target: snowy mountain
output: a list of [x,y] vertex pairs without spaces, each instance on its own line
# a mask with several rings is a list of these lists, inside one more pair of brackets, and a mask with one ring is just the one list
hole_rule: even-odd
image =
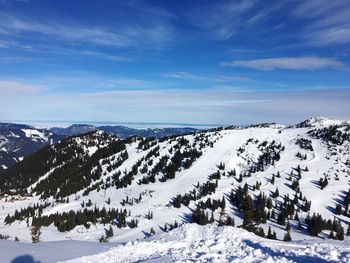
[[5,169],[6,169],[19,161],[23,160],[23,158],[33,153],[47,145],[57,142],[63,136],[59,136],[47,130],[43,129],[37,129],[31,126],[19,124],[7,123],[0,123],[0,172]]
[[65,128],[57,127],[46,129],[40,129],[30,126],[22,124],[4,123],[0,123],[0,172],[20,161],[25,157],[48,145],[55,143],[64,138],[99,130],[111,133],[120,138],[126,138],[132,136],[152,137],[159,138],[167,136],[185,134],[197,131],[193,128],[158,128],[138,129],[130,128],[123,126],[105,126],[97,127],[92,125],[80,124],[75,124]]
[[[274,124],[256,125],[244,128],[232,127],[201,131],[186,135],[167,137],[160,139],[137,137],[121,139],[101,130],[65,139],[54,145],[46,147],[3,172],[0,178],[0,233],[2,238],[15,239],[28,242],[65,240],[126,242],[99,255],[74,260],[70,262],[131,262],[148,259],[160,262],[192,260],[222,262],[238,259],[252,262],[256,259],[270,261],[291,262],[301,255],[306,259],[318,259],[347,262],[350,258],[348,243],[350,216],[348,209],[350,202],[350,122],[318,118],[313,118],[291,127]],[[206,258],[215,254],[217,258]]]

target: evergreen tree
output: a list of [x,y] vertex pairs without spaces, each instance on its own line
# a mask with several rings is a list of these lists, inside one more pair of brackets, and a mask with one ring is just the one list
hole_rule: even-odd
[[288,230],[284,236],[283,241],[291,241],[292,240],[291,237],[290,233]]
[[277,187],[273,195],[274,198],[277,198],[279,195],[279,191]]
[[341,213],[342,208],[340,204],[337,204],[335,209],[335,213],[336,215],[340,215]]
[[114,234],[112,226],[110,226],[108,231],[107,232],[106,237],[108,238],[113,237]]
[[41,228],[40,226],[34,225],[33,225],[31,230],[32,240],[33,243],[37,243],[40,242]]

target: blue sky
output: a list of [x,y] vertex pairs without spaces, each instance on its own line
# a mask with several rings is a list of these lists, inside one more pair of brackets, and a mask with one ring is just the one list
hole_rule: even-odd
[[0,0],[0,120],[22,120],[140,122],[243,124],[265,122],[293,123],[312,116],[328,116],[350,120],[350,4],[348,0],[270,1],[247,0],[243,1],[123,1],[101,0],[97,1],[37,0]]

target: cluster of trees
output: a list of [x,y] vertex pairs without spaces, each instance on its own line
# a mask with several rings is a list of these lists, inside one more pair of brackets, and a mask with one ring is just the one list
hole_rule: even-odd
[[[115,160],[115,156],[114,156],[111,158],[109,158],[102,160],[101,164],[104,165],[104,164],[108,164],[107,168],[105,169],[109,172],[112,172],[110,171],[114,170],[124,163],[124,161],[128,159],[129,157],[127,150],[125,150],[121,152],[117,160]],[[101,173],[102,171],[102,170],[98,164],[99,167],[96,169],[100,170]]]
[[341,126],[337,125],[332,125],[332,126],[321,128],[323,129],[314,129],[309,131],[308,134],[316,138],[321,139],[322,139],[327,142],[339,145],[341,145],[346,141],[350,141],[350,134],[345,131],[343,131],[339,128],[343,128]]
[[350,199],[350,188],[347,193],[346,193],[342,202],[343,203],[338,203],[335,208],[335,214],[338,215],[342,215],[350,217],[349,209]]
[[149,149],[155,145],[157,144],[157,142],[154,137],[148,137],[150,138],[146,138],[140,141],[137,147],[137,149],[144,150],[144,151]]
[[215,182],[213,182],[209,180],[205,183],[201,184],[200,186],[199,182],[196,187],[197,189],[198,190],[194,189],[188,193],[186,193],[182,196],[183,195],[178,195],[174,198],[172,199],[171,203],[174,207],[179,208],[181,207],[181,204],[188,206],[190,202],[191,201],[195,201],[200,199],[215,192],[215,188],[216,189],[218,185],[218,181],[216,178]]
[[16,220],[21,221],[27,218],[33,217],[36,215],[42,215],[43,209],[44,209],[50,205],[50,203],[46,202],[42,204],[34,204],[34,206],[29,206],[25,208],[22,208],[20,211],[16,210],[15,209],[15,213],[11,216],[8,214],[5,218],[4,220],[5,224],[11,224],[16,221]]
[[[197,206],[195,210],[192,211],[191,219],[191,223],[196,223],[200,225],[204,225],[215,222],[214,215],[213,211],[212,210],[210,218],[209,215],[205,208],[204,210],[198,206]],[[222,215],[218,221],[218,225],[221,226],[234,226],[235,224],[235,222],[233,218],[227,215],[223,216]]]
[[306,150],[313,151],[313,149],[311,140],[302,138],[298,138],[296,141],[296,144],[302,149]]
[[[159,160],[149,172],[138,181],[138,185],[151,183],[155,183],[156,179],[156,175],[160,174],[164,175],[158,180],[161,182],[166,182],[167,180],[175,178],[176,172],[182,169],[187,169],[191,166],[194,161],[202,155],[201,151],[194,148],[185,147],[185,149],[180,149],[184,146],[188,146],[189,141],[182,137],[177,140],[177,144],[171,148],[171,153],[174,149],[175,151],[172,157],[170,157],[167,155],[162,156]],[[150,152],[150,156],[145,157],[148,158],[155,154],[159,153],[159,146]],[[142,168],[144,171],[148,171],[148,168]]]
[[200,209],[198,206],[192,213],[191,219],[191,223],[196,223],[200,225],[205,225],[211,223],[215,222],[213,213],[212,211],[210,219],[208,213],[204,209]]
[[208,133],[197,133],[197,134],[194,138],[194,144],[196,144],[196,148],[198,148],[200,150],[205,148],[206,147],[213,147],[215,140],[209,139],[210,138],[210,134]]
[[233,205],[237,207],[239,211],[243,213],[243,223],[242,227],[247,230],[255,233],[262,236],[263,230],[258,227],[258,224],[262,223],[266,223],[268,215],[265,209],[267,206],[272,208],[272,201],[268,198],[267,198],[265,194],[260,193],[254,201],[251,196],[248,192],[249,188],[246,183],[243,188],[240,186],[234,191],[231,192],[230,199]]
[[174,224],[165,223],[164,227],[160,227],[161,230],[165,232],[167,232],[179,227],[179,225],[176,220],[175,220]]
[[169,180],[167,179],[171,179],[175,178],[175,173],[181,169],[181,168],[186,169],[187,169],[191,166],[194,161],[202,155],[202,152],[194,148],[189,148],[191,149],[186,149],[182,151],[180,149],[175,152],[174,154],[171,158],[169,163],[161,169],[162,174],[163,172],[163,177],[158,181],[163,182]]
[[328,180],[326,176],[323,180],[323,178],[320,178],[319,183],[321,189],[324,189],[328,184]]
[[200,209],[209,209],[213,211],[214,211],[219,208],[222,208],[220,209],[224,210],[226,205],[225,199],[224,195],[221,200],[219,199],[213,199],[213,200],[209,197],[205,202],[203,201],[199,201],[197,205]]
[[[160,150],[160,146],[159,145],[155,147],[149,151],[145,157],[145,160],[150,161],[154,158],[159,156],[160,155],[159,150]],[[148,164],[151,165],[153,164]]]
[[[72,210],[68,212],[58,213],[53,214],[44,216],[40,214],[36,215],[29,214],[27,218],[27,222],[31,216],[32,220],[31,222],[32,226],[39,228],[42,226],[48,226],[54,224],[60,232],[70,231],[79,225],[83,225],[87,228],[90,228],[90,223],[94,224],[98,223],[107,224],[113,224],[120,228],[128,226],[132,228],[138,226],[138,221],[133,219],[129,222],[126,221],[126,217],[131,215],[131,212],[125,209],[107,209],[103,207],[102,210],[96,207],[93,209],[85,209],[81,211],[74,211]],[[21,216],[16,215],[12,216],[8,215],[5,220],[8,224],[12,223],[16,220],[22,220],[25,219]]]
[[280,152],[284,150],[284,146],[273,141],[269,143],[267,141],[263,141],[258,147],[262,153],[259,157],[258,155],[257,161],[251,164],[248,168],[245,176],[249,176],[254,173],[258,172],[263,171],[270,165],[274,165],[274,163],[280,160]]
[[298,151],[296,155],[296,157],[300,158],[302,160],[306,160],[307,158],[307,154],[302,154]]
[[[289,220],[294,220],[299,221],[299,225],[301,225],[298,214],[300,210],[306,212],[310,211],[311,206],[311,202],[306,199],[299,190],[300,187],[294,186],[295,192],[294,198],[289,198],[289,195],[285,195],[282,200],[273,202],[273,199],[277,199],[279,196],[279,192],[277,187],[275,192],[271,194],[271,197],[267,197],[265,194],[261,193],[255,197],[249,194],[249,189],[256,189],[257,185],[251,186],[246,184],[242,187],[240,186],[231,192],[230,197],[230,201],[233,206],[237,207],[240,212],[242,213],[243,221],[242,227],[247,230],[255,233],[260,236],[265,236],[264,230],[258,224],[265,223],[269,220],[273,220],[280,225],[285,226],[286,224],[286,233],[283,240],[287,241],[291,240],[291,235],[290,233],[291,229]],[[276,235],[270,230],[266,237],[271,239],[275,239]],[[299,165],[295,170],[301,172]],[[297,179],[292,182],[298,182]]]
[[333,239],[342,240],[344,239],[344,230],[339,220],[335,218],[332,220],[324,220],[320,214],[315,214],[315,212],[311,218],[309,214],[305,219],[305,224],[306,222],[307,226],[308,231],[311,236],[318,236],[323,230],[327,230],[331,231],[329,237]]
[[165,167],[170,157],[167,155],[163,155],[159,160],[157,164],[155,164],[153,168],[148,174],[138,181],[138,183],[139,185],[144,184],[155,183],[156,179],[157,178],[155,178],[158,173],[161,172],[162,168]]
[[[57,168],[44,179],[39,182],[32,191],[39,195],[44,199],[52,196],[57,199],[65,197],[89,186],[92,180],[96,180],[100,178],[102,173],[100,162],[101,159],[105,159],[112,155],[125,150],[125,146],[126,140],[116,140],[104,133],[91,133],[63,140],[59,143],[53,146],[47,147],[32,155],[6,171],[7,174],[3,174],[0,179],[1,183],[0,190],[2,186],[6,189],[18,189],[19,193],[25,194],[26,188],[30,185],[37,181],[39,177],[50,171],[53,167]],[[95,145],[98,149],[91,157],[85,149]],[[101,145],[108,144],[104,147],[99,147],[100,143]],[[97,167],[97,169],[92,168]]]

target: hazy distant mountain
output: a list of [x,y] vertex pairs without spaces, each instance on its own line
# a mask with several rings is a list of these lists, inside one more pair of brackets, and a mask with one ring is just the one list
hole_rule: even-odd
[[97,130],[96,129],[96,127],[92,125],[80,124],[75,124],[65,128],[59,127],[55,127],[48,129],[51,131],[56,134],[66,136],[66,137],[73,136],[89,132]]
[[197,129],[187,127],[181,128],[149,128],[139,129],[131,128],[123,126],[99,126],[101,127],[97,127],[97,129],[106,132],[111,133],[118,137],[122,138],[126,138],[132,136],[151,137],[160,138],[168,136],[186,134],[197,131]]

